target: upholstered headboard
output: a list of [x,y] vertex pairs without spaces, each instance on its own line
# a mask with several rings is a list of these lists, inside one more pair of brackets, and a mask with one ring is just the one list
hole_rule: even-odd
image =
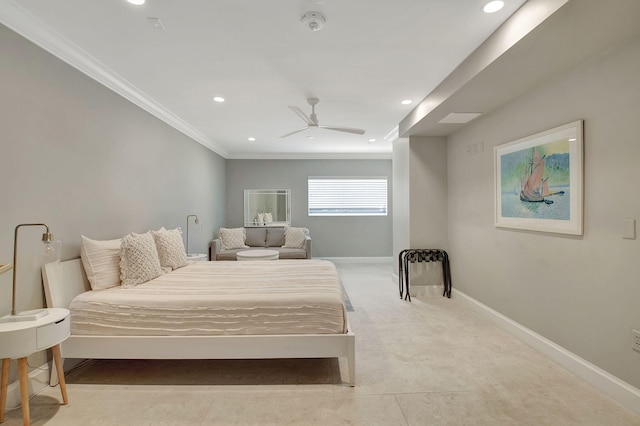
[[42,268],[42,273],[45,295],[46,305],[50,308],[68,308],[73,298],[82,293],[91,289],[80,258],[67,261],[47,263]]

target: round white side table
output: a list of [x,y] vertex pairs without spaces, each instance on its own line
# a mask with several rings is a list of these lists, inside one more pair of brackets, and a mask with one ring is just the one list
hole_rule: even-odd
[[237,252],[236,256],[238,261],[268,260],[279,260],[279,252],[275,250],[261,249],[256,250],[245,250]]
[[17,322],[6,322],[0,323],[0,358],[2,358],[2,371],[0,399],[0,423],[4,421],[11,358],[18,358],[18,365],[22,412],[24,425],[30,425],[27,357],[31,354],[45,349],[52,348],[54,362],[58,375],[64,406],[68,401],[59,344],[65,340],[70,334],[70,321],[69,310],[60,308],[45,309],[49,313],[38,320]]

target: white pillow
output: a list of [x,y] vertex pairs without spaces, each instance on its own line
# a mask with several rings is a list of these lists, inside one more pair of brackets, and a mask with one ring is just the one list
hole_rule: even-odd
[[221,241],[221,249],[226,250],[244,248],[249,248],[245,244],[246,234],[245,227],[239,228],[220,228],[218,235]]
[[177,228],[173,230],[167,230],[162,228],[158,231],[151,231],[155,242],[161,267],[173,270],[186,266],[188,264],[185,250],[182,238],[182,232],[180,228]]
[[305,248],[306,241],[306,237],[309,233],[309,230],[307,228],[285,227],[284,236],[285,242],[283,247],[288,248]]
[[122,287],[129,288],[144,283],[161,275],[162,271],[155,242],[151,232],[141,234],[131,233],[123,238],[121,246],[121,259],[120,264]]
[[273,222],[272,213],[268,212],[270,213],[264,213],[264,225],[269,224]]
[[120,285],[120,255],[121,239],[107,240],[103,241],[93,240],[81,235],[81,258],[86,274],[91,286],[92,290],[97,290],[104,289]]

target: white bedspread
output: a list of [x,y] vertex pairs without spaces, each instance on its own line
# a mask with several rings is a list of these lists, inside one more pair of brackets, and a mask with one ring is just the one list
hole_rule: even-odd
[[341,334],[346,332],[346,318],[341,281],[333,263],[321,260],[280,260],[276,261],[228,262],[197,262],[132,288],[115,287],[104,290],[84,292],[71,302],[71,333],[77,335],[116,335],[120,336],[161,335],[262,335],[285,334]]

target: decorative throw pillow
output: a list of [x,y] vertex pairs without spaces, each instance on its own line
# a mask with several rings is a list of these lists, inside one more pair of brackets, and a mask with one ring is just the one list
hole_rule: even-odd
[[306,237],[309,233],[309,230],[307,228],[285,227],[284,236],[285,243],[283,247],[288,248],[305,248],[306,241]]
[[97,290],[104,289],[120,285],[120,253],[121,239],[99,241],[90,239],[82,235],[81,252],[81,257],[84,268],[92,290]]
[[245,228],[241,227],[242,228],[220,228],[218,235],[221,241],[221,249],[226,250],[244,248],[249,248],[245,245],[246,233]]
[[273,222],[272,213],[268,212],[270,213],[264,213],[264,223],[265,225],[269,224]]
[[141,234],[131,233],[123,238],[121,246],[121,259],[120,264],[122,287],[129,288],[141,284],[162,275],[162,271],[155,242],[151,232]]
[[159,259],[162,268],[170,268],[171,271],[188,265],[185,249],[182,238],[182,232],[180,227],[173,230],[167,230],[162,228],[158,231],[152,231],[153,238],[154,238]]

